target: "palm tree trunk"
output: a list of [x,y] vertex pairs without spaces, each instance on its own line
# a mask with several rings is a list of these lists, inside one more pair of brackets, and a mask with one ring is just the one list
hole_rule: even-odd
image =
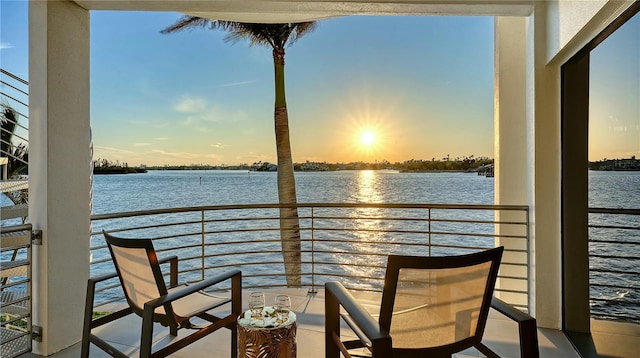
[[[284,73],[284,48],[273,50],[275,81],[275,105],[274,116],[278,166],[277,179],[279,200],[279,204],[296,204],[296,190],[289,135],[288,116],[286,104]],[[298,213],[297,208],[280,208],[280,220],[281,242],[285,270],[288,287],[301,286],[301,244]]]

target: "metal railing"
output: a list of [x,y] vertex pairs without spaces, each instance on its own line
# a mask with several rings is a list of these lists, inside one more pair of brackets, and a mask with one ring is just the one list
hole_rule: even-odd
[[19,177],[15,174],[25,174],[24,168],[28,165],[28,141],[29,136],[28,127],[28,96],[29,86],[28,82],[3,69],[0,69],[0,118],[3,124],[0,129],[2,135],[0,141],[0,195],[5,194],[17,205],[7,206],[0,206],[0,225],[12,225],[15,220],[10,219],[21,218],[23,223],[28,214],[28,206],[26,202],[28,185],[28,180],[24,177]]
[[[499,244],[505,247],[496,293],[503,299],[526,310],[529,306],[529,212],[527,206],[482,205],[410,204],[350,204],[316,203],[318,204],[296,204],[299,214],[301,245],[301,286],[314,291],[328,281],[339,280],[352,290],[381,291],[387,255],[394,253],[401,254],[432,255],[461,254],[493,247]],[[280,237],[279,209],[286,206],[275,204],[253,205],[230,205],[180,208],[92,215],[91,276],[115,271],[101,233],[103,229],[122,237],[145,237],[154,239],[154,245],[160,256],[172,254],[180,258],[180,281],[197,281],[221,269],[237,268],[243,271],[243,289],[287,287]],[[115,280],[99,288],[98,306],[120,301],[123,297],[118,282]]]
[[[14,155],[14,150],[18,147],[15,142],[28,144],[28,97],[29,83],[21,78],[3,69],[0,69],[0,107],[3,111],[6,109],[14,110],[17,118],[11,122],[17,127],[13,135],[13,142],[7,142],[3,141],[3,149],[0,156],[5,157],[10,157],[25,164],[28,164],[23,159]],[[5,144],[10,150],[4,151]]]
[[0,357],[16,357],[24,353],[31,351],[32,333],[31,267],[31,246],[32,236],[31,225],[22,225],[9,228],[5,227],[1,228],[0,247],[0,298],[1,334]]
[[638,281],[640,260],[640,209],[589,208],[589,264],[591,313],[593,317],[606,319],[640,323],[640,285]]

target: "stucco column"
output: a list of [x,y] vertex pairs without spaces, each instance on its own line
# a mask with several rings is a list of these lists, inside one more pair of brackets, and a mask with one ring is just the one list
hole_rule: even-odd
[[536,317],[539,326],[556,329],[562,329],[562,270],[561,229],[562,225],[561,202],[561,169],[560,90],[560,66],[548,63],[547,45],[549,41],[546,2],[536,3],[534,12],[528,19],[527,33],[528,59],[528,84],[527,89],[528,121],[531,125],[533,142],[529,148],[532,154],[533,182],[531,186],[530,200],[533,210],[533,230],[535,249],[535,267]]
[[34,247],[33,266],[33,324],[43,327],[42,343],[34,342],[33,353],[49,355],[78,342],[81,338],[82,318],[87,280],[89,275],[90,195],[89,165],[90,161],[89,52],[89,12],[69,0],[54,1],[30,1],[29,8],[30,153],[29,174],[30,197],[29,218],[34,228],[43,230],[43,245]]
[[[503,205],[529,205],[528,190],[530,179],[528,146],[531,140],[527,137],[528,129],[527,124],[526,79],[526,17],[495,17],[494,92],[494,115],[495,203]],[[528,270],[524,267],[507,263],[528,264],[528,257],[521,251],[533,249],[532,241],[499,237],[495,244],[506,246],[501,267],[501,276],[522,277],[522,280],[508,279],[499,279],[496,286],[502,289],[522,291],[529,290],[530,295],[497,292],[496,295],[513,304],[526,305],[533,300],[533,286],[534,278],[532,266]],[[528,219],[520,212],[503,212],[497,212],[496,217],[499,221],[522,222]],[[515,235],[520,236],[528,234],[521,226],[503,225],[496,228],[499,235]],[[529,287],[524,279],[529,277]],[[534,307],[530,305],[530,311],[534,311]]]
[[[561,259],[560,170],[561,166],[560,145],[559,69],[546,63],[546,25],[543,5],[538,4],[529,17],[497,17],[495,23],[495,149],[496,167],[495,200],[497,204],[527,204],[530,209],[530,241],[529,296],[531,313],[536,317],[539,326],[557,329],[561,328]],[[514,249],[524,249],[516,241],[498,239],[498,243]],[[503,275],[522,275],[516,267],[503,267]],[[521,288],[513,281],[500,281],[500,288]],[[512,254],[502,261],[522,261],[522,257]],[[500,220],[518,219],[507,213],[501,213]],[[510,234],[513,228],[499,228],[499,234]],[[518,297],[507,297],[508,301],[518,303]]]

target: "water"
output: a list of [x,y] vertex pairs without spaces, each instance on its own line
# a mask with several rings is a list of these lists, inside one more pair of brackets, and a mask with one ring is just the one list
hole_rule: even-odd
[[[590,228],[589,232],[590,265],[591,272],[590,276],[591,308],[592,314],[606,318],[613,318],[621,316],[630,317],[630,321],[640,324],[640,285],[638,281],[638,268],[640,249],[640,215],[623,215],[589,214],[589,225],[609,225],[635,227],[635,230],[625,229]],[[589,207],[636,209],[640,208],[640,172],[617,172],[589,171]],[[597,257],[596,255],[614,255],[615,259]],[[625,273],[597,272],[600,270],[620,271]],[[600,287],[600,283],[609,287]]]
[[[150,171],[144,174],[116,175],[99,175],[94,177],[94,213],[104,213],[151,209],[209,205],[270,203],[278,203],[276,174],[272,172],[223,171]],[[459,204],[493,204],[493,180],[470,173],[399,173],[395,171],[336,171],[334,172],[296,172],[296,180],[298,203],[333,202],[357,203],[361,202],[386,203],[436,203]]]
[[[276,179],[276,173],[237,171],[150,171],[144,174],[114,175],[99,175],[94,177],[94,214],[152,209],[210,205],[234,204],[273,203],[278,201]],[[298,203],[333,202],[362,203],[436,203],[459,204],[494,204],[494,180],[469,173],[400,173],[393,171],[339,171],[335,172],[296,172]],[[594,272],[591,276],[591,296],[599,300],[592,301],[592,311],[594,315],[640,317],[640,292],[627,287],[637,287],[637,274],[605,274]],[[640,203],[640,172],[593,172],[589,172],[589,207],[638,208]],[[603,240],[632,242],[636,244],[594,243],[590,244],[590,252],[638,258],[640,231],[601,229],[591,228],[589,237]],[[637,260],[591,258],[591,269],[612,269],[637,272]],[[591,224],[615,224],[640,227],[640,217],[593,215],[589,216]],[[622,288],[598,287],[597,284],[617,285]]]

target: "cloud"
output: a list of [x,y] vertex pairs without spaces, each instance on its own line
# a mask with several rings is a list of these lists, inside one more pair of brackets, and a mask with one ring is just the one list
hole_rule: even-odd
[[249,84],[256,83],[256,81],[255,80],[251,80],[249,81],[243,81],[235,82],[224,84],[218,85],[216,86],[217,88],[230,87],[240,86]]
[[200,113],[206,109],[207,105],[206,101],[201,98],[196,98],[188,96],[183,96],[173,107],[174,111],[181,113]]
[[94,160],[101,158],[107,159],[111,161],[115,160],[119,160],[124,156],[128,156],[136,153],[135,152],[119,148],[111,147],[98,146],[94,146],[94,150],[93,157]]
[[158,123],[150,121],[138,120],[132,120],[131,123],[136,125],[147,126],[151,128],[159,129],[168,127],[170,123],[171,122],[164,122]]
[[217,143],[211,144],[210,143],[210,147],[221,149],[228,147],[226,146],[228,145],[218,142]]
[[186,115],[181,119],[184,125],[192,127],[196,130],[202,132],[210,132],[212,129],[210,122],[231,121],[246,117],[246,113],[240,110],[231,111],[224,108],[223,104],[215,103],[210,103],[203,98],[189,95],[184,95],[172,107],[174,111]]
[[134,143],[133,146],[137,147],[150,146],[153,144],[151,143],[141,142],[139,143]]
[[0,50],[9,49],[14,47],[11,43],[5,42],[0,42]]
[[172,152],[161,150],[156,149],[149,152],[155,155],[160,155],[165,158],[172,158],[179,159],[183,163],[187,163],[188,160],[202,160],[207,159],[216,161],[220,161],[222,157],[218,155],[210,154],[206,154],[186,152]]

